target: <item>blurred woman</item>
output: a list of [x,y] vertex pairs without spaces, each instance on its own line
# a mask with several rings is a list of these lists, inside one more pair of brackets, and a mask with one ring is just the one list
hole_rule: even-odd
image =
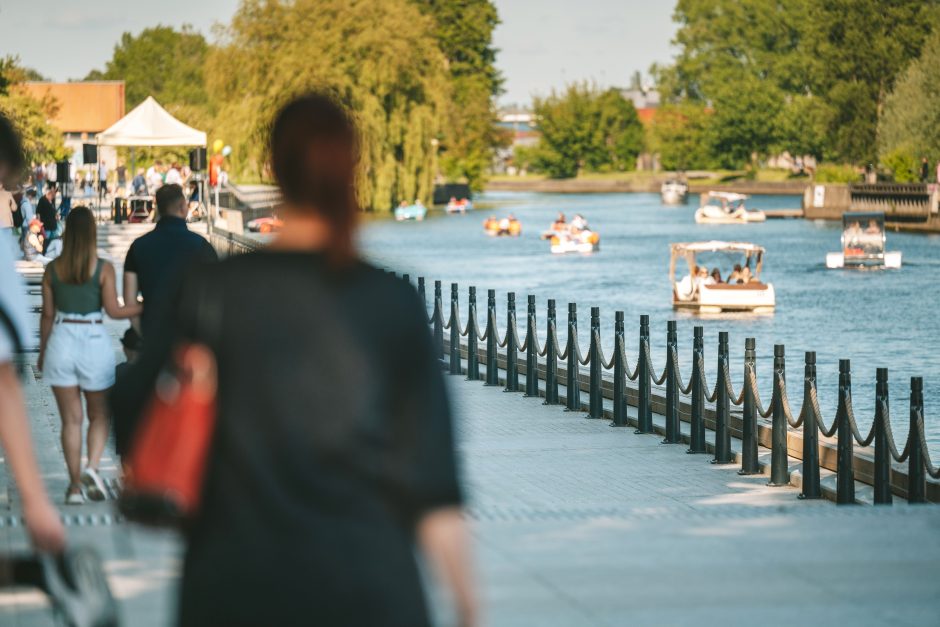
[[[141,307],[137,304],[121,306],[117,298],[115,272],[111,264],[97,257],[96,219],[87,207],[77,207],[71,210],[67,219],[61,255],[47,265],[42,282],[42,307],[40,347],[38,366],[43,372],[43,379],[52,386],[62,422],[61,440],[70,481],[65,498],[66,505],[84,503],[83,488],[91,500],[104,500],[104,484],[97,472],[108,434],[108,413],[106,396],[114,381],[115,362],[112,341],[103,326],[102,309],[114,319],[125,319],[140,315]],[[89,423],[87,434],[87,466],[81,470],[82,447],[83,397],[87,407]]]
[[192,274],[183,287],[174,326],[145,348],[141,369],[152,377],[173,346],[183,342],[205,345],[216,358],[218,417],[199,512],[188,531],[180,604],[180,624],[187,626],[236,625],[425,625],[430,622],[413,547],[416,543],[454,591],[461,625],[475,625],[475,604],[449,408],[440,368],[433,355],[425,308],[410,285],[361,261],[355,248],[357,132],[347,114],[326,96],[309,95],[290,102],[276,115],[269,151],[285,203],[279,214],[285,225],[266,251],[236,256]]

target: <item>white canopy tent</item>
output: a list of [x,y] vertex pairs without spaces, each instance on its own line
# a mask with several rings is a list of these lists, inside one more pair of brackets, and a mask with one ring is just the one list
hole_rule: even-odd
[[97,135],[98,146],[150,147],[173,146],[190,146],[205,147],[207,143],[206,133],[195,129],[179,121],[169,113],[151,96],[110,127]]

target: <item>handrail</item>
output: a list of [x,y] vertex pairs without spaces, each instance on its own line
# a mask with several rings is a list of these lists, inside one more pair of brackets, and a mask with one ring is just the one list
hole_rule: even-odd
[[[801,498],[820,498],[818,435],[833,439],[838,451],[836,466],[838,503],[855,503],[854,446],[874,447],[873,477],[876,503],[891,503],[892,493],[904,495],[909,502],[940,501],[940,487],[927,479],[940,479],[940,470],[932,461],[925,437],[922,378],[911,378],[910,427],[903,450],[899,452],[892,429],[886,368],[878,368],[875,409],[868,433],[863,436],[853,405],[849,360],[839,361],[839,399],[835,418],[826,422],[818,400],[815,353],[806,352],[803,401],[795,418],[788,392],[783,344],[774,346],[773,384],[767,405],[761,397],[756,367],[756,341],[749,337],[745,344],[743,386],[736,394],[731,379],[728,333],[719,332],[717,381],[712,389],[706,380],[702,326],[694,327],[692,373],[686,382],[680,370],[676,322],[667,324],[666,363],[660,375],[653,367],[648,316],[641,316],[638,357],[632,372],[628,363],[623,312],[616,311],[612,354],[605,356],[599,308],[591,308],[590,348],[583,354],[578,340],[577,305],[569,303],[565,347],[560,346],[554,300],[548,301],[545,344],[539,344],[535,297],[528,296],[525,337],[519,335],[514,292],[507,295],[505,335],[499,338],[495,290],[488,290],[486,328],[481,334],[476,311],[476,288],[470,287],[466,325],[461,320],[457,283],[451,285],[451,310],[445,320],[439,280],[434,282],[434,308],[426,321],[433,329],[434,350],[444,359],[443,331],[449,330],[450,371],[454,374],[463,373],[461,338],[466,338],[468,379],[480,379],[476,342],[486,342],[486,384],[499,385],[498,349],[505,349],[506,391],[524,391],[528,397],[544,395],[546,404],[558,404],[559,362],[565,364],[566,407],[570,411],[585,411],[579,397],[585,381],[580,368],[587,367],[588,417],[601,418],[606,415],[602,400],[612,378],[613,426],[627,426],[627,380],[636,383],[637,433],[653,433],[651,385],[665,385],[666,443],[679,443],[684,437],[680,431],[679,406],[683,396],[691,406],[689,453],[705,453],[705,403],[713,403],[715,463],[730,463],[735,457],[730,447],[731,405],[743,407],[741,473],[762,472],[757,456],[760,437],[757,418],[771,419],[771,486],[788,484],[788,435],[801,432],[803,437]],[[899,476],[890,463],[908,464],[907,483],[891,484]],[[525,390],[519,384],[519,354],[525,354]],[[425,299],[425,279],[418,278],[418,293]]]

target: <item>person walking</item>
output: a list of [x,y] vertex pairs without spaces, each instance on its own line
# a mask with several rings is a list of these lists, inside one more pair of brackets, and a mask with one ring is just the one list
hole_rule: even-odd
[[929,162],[926,156],[923,156],[922,159],[920,171],[920,183],[927,183],[929,178],[930,169]]
[[123,293],[126,302],[135,301],[139,295],[143,297],[143,316],[132,322],[145,340],[152,331],[153,324],[165,309],[176,290],[182,275],[196,264],[218,261],[217,254],[205,238],[188,230],[185,218],[188,211],[188,202],[180,185],[168,184],[157,189],[155,197],[158,220],[154,229],[135,240],[131,245],[125,258],[123,282]]
[[357,132],[350,117],[328,97],[314,94],[291,101],[276,116],[269,140],[274,169],[285,203],[279,214],[285,226],[266,251],[232,257],[189,274],[180,290],[169,324],[158,326],[157,336],[145,337],[138,374],[152,385],[114,389],[115,409],[138,411],[153,390],[152,383],[179,343],[194,344],[208,362],[216,360],[218,414],[198,513],[188,526],[179,608],[179,625],[428,625],[429,619],[414,549],[419,548],[453,591],[461,625],[476,625],[476,606],[447,393],[426,322],[427,311],[412,286],[361,260],[355,247]]
[[[74,207],[67,218],[61,255],[47,265],[42,282],[42,310],[38,367],[43,371],[43,378],[52,387],[62,422],[61,439],[70,481],[65,500],[66,504],[84,503],[83,486],[92,500],[105,499],[104,485],[98,473],[98,467],[108,435],[107,392],[114,382],[115,360],[111,341],[103,326],[102,309],[113,319],[127,319],[140,314],[141,307],[135,303],[121,306],[117,299],[115,270],[111,264],[97,257],[95,219],[87,207]],[[87,466],[81,470],[83,410],[82,396],[88,409]]]
[[[48,497],[36,460],[23,393],[13,363],[14,354],[17,348],[26,345],[29,335],[27,305],[25,297],[25,286],[15,270],[13,253],[9,247],[0,245],[0,445],[3,449],[5,464],[11,469],[21,500],[27,530],[34,548],[48,553],[59,554],[66,544],[66,534],[58,513]],[[0,112],[0,182],[9,179],[24,163],[20,141],[11,122]]]

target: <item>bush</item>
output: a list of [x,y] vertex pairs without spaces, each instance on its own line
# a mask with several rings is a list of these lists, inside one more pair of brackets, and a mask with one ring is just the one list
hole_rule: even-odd
[[815,176],[815,181],[821,183],[852,183],[861,181],[861,176],[856,170],[854,166],[848,165],[827,164],[818,166]]
[[896,148],[885,155],[882,159],[882,165],[892,172],[894,181],[901,183],[909,183],[919,181],[919,164],[917,159],[907,148]]

